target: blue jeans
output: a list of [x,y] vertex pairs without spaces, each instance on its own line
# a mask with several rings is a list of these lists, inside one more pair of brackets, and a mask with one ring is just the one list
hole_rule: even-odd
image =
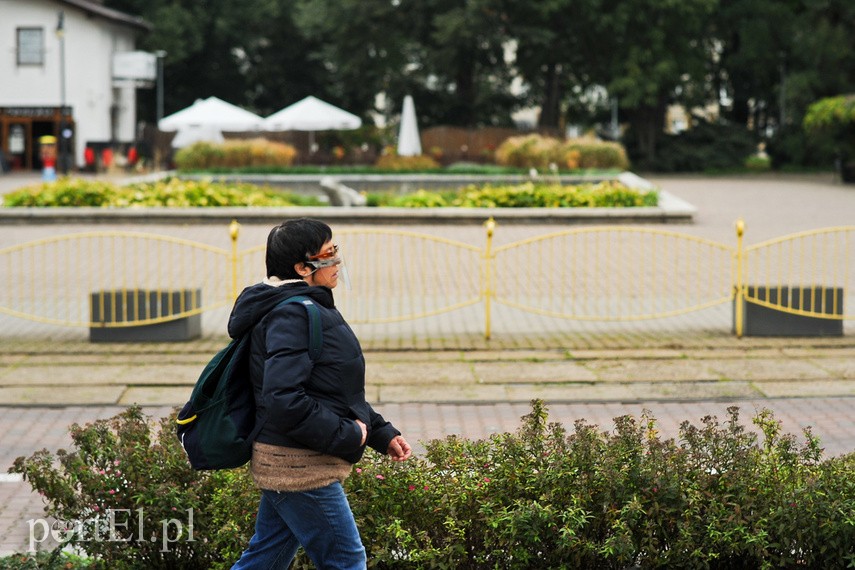
[[263,490],[256,522],[255,532],[247,548],[231,569],[287,569],[295,556],[299,546],[303,546],[308,556],[319,570],[332,569],[362,570],[366,568],[366,554],[358,532],[352,512],[341,484],[336,482],[323,488],[304,492],[280,492]]

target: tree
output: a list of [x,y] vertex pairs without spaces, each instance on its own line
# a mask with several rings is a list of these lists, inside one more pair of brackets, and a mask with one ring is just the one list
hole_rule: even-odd
[[[720,104],[722,118],[735,125],[751,127],[758,137],[774,126],[792,148],[805,144],[798,126],[809,104],[822,97],[855,91],[855,4],[849,0],[447,0],[162,0],[103,0],[107,6],[145,17],[155,29],[138,43],[146,51],[165,50],[165,110],[170,113],[211,94],[266,115],[311,93],[367,118],[374,112],[395,116],[405,95],[414,95],[422,125],[448,124],[466,126],[510,124],[510,114],[521,105],[539,105],[539,127],[561,128],[571,114],[573,122],[599,120],[609,100],[620,100],[620,121],[630,124],[631,139],[645,160],[655,157],[668,106],[676,102],[689,108]],[[154,116],[154,96],[141,99],[141,117]],[[799,161],[807,154],[789,149],[788,155]]]
[[393,115],[405,95],[410,94],[415,98],[419,115],[424,124],[445,124],[468,125],[507,123],[515,101],[509,94],[508,71],[503,59],[504,36],[489,0],[302,0],[297,18],[305,36],[319,39],[322,46],[314,55],[329,71],[329,85],[351,109],[374,110],[375,96],[382,92],[392,108],[375,109]]
[[505,58],[506,29],[493,0],[435,0],[422,4],[428,24],[422,31],[421,43],[424,50],[424,68],[418,80],[433,102],[430,114],[437,123],[465,126],[510,124],[510,114],[517,101],[510,92],[511,78],[510,68]]
[[610,95],[618,98],[623,116],[627,119],[636,138],[641,156],[648,161],[655,157],[657,140],[662,136],[668,105],[672,103],[686,103],[690,106],[696,102],[708,99],[705,92],[708,86],[707,63],[711,55],[709,42],[710,34],[709,23],[719,0],[603,0],[599,31],[601,40],[598,52],[606,57],[605,75],[597,79],[605,84]]
[[352,0],[297,0],[295,20],[304,37],[312,37],[317,47],[308,55],[311,64],[324,70],[326,93],[334,103],[362,115],[375,108],[375,97],[397,83],[416,49],[407,32],[410,26],[407,13],[401,6],[401,2],[387,1],[383,2]]
[[851,32],[855,19],[855,4],[846,0],[722,0],[722,8],[716,16],[716,35],[719,40],[721,57],[717,63],[715,77],[722,90],[733,103],[723,109],[724,116],[738,124],[749,126],[761,137],[773,132],[769,144],[769,149],[777,163],[813,164],[830,163],[828,149],[807,146],[801,123],[808,106],[819,98],[855,91],[855,37]]
[[[165,93],[164,106],[167,114],[185,107],[200,97],[215,96],[262,113],[272,112],[295,100],[294,93],[310,93],[322,84],[323,69],[311,65],[306,55],[312,51],[313,43],[302,36],[292,21],[294,0],[246,0],[239,2],[224,0],[209,0],[202,2],[187,0],[107,0],[104,5],[141,16],[153,24],[154,31],[140,40],[138,48],[149,51],[162,50],[168,52],[164,62]],[[142,104],[143,116],[153,118],[154,114],[148,106]]]
[[598,30],[596,23],[599,16],[600,0],[545,0],[534,3],[517,0],[498,0],[509,34],[515,46],[515,67],[528,87],[527,103],[541,106],[541,111],[538,122],[539,127],[556,128],[562,125],[563,107],[574,89],[581,85],[583,89],[591,87],[595,71],[603,62],[602,54],[597,54],[595,38]]
[[757,133],[763,132],[768,124],[778,124],[783,107],[781,101],[782,78],[788,66],[793,64],[794,44],[799,21],[798,6],[802,0],[721,0],[721,8],[716,13],[714,34],[717,40],[718,57],[714,64],[714,81],[720,93],[725,94],[727,103],[722,109],[723,115],[737,124],[748,126]]
[[609,97],[619,99],[622,119],[629,121],[643,155],[648,158],[655,156],[657,139],[662,135],[666,110],[670,102],[706,102],[710,90],[708,86],[708,63],[711,54],[708,24],[719,0],[546,0],[532,4],[513,0],[503,0],[502,5],[512,31],[510,35],[518,42],[516,65],[530,88],[530,101],[541,105],[540,127],[560,127],[565,112],[585,109],[585,100],[605,89]]

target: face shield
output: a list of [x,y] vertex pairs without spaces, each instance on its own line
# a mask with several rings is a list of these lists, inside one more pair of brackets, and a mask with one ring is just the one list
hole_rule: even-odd
[[316,270],[335,266],[339,266],[339,278],[348,290],[352,289],[347,269],[342,256],[339,253],[339,246],[334,244],[330,250],[308,257],[306,264],[312,267]]

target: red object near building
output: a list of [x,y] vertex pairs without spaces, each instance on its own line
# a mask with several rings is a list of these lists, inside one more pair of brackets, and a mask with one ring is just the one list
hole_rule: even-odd
[[94,167],[96,159],[95,152],[91,147],[86,147],[84,151],[84,158],[85,166],[90,169]]
[[108,148],[103,148],[101,155],[102,163],[105,168],[108,168],[112,166],[114,157],[112,149]]
[[138,153],[135,147],[132,146],[128,151],[127,158],[128,164],[131,166],[135,165],[138,159]]

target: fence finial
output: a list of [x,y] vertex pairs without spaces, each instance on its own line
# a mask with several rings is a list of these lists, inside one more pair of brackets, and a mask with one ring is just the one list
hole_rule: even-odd
[[734,289],[734,331],[738,339],[742,338],[744,329],[745,275],[744,270],[745,256],[743,239],[745,228],[745,224],[743,218],[738,218],[735,224],[737,235],[737,246],[735,254],[736,262],[736,271]]
[[496,227],[496,223],[493,217],[491,217],[486,221],[485,221],[484,225],[487,231],[487,235],[488,237],[492,237],[495,229]]
[[239,261],[238,248],[238,240],[240,225],[234,218],[229,225],[229,231],[232,244],[231,263],[232,276],[231,283],[231,295],[232,299],[236,299],[238,295],[238,276],[239,272],[238,265]]
[[489,340],[491,337],[491,301],[493,294],[492,275],[493,271],[492,262],[493,256],[492,245],[492,241],[496,223],[493,217],[490,217],[484,224],[487,231],[487,237],[483,260],[482,289],[482,293],[485,304],[485,339]]

